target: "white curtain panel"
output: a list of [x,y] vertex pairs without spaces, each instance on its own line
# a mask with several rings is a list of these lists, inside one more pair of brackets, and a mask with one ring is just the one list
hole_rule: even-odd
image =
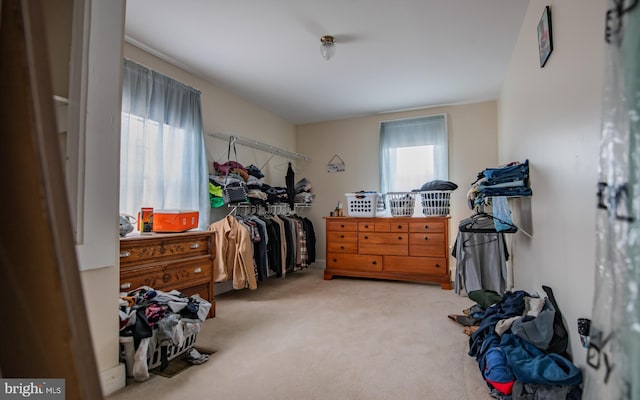
[[195,210],[199,212],[199,229],[207,229],[209,224],[208,172],[201,111],[201,97],[199,91],[129,60],[125,60],[123,75],[120,176],[120,212],[135,216],[141,208]]
[[381,188],[382,193],[393,192],[406,192],[419,188],[426,182],[437,179],[442,180],[448,180],[448,139],[446,117],[445,114],[431,116],[382,122],[380,132],[380,166]]

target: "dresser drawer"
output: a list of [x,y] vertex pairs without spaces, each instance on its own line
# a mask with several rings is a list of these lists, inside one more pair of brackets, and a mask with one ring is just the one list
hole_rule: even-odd
[[408,255],[408,233],[359,233],[358,243],[359,253],[364,254],[393,255]]
[[359,245],[359,254],[378,255],[393,255],[406,256],[409,254],[408,250],[408,246],[404,245],[386,244],[374,244],[366,243]]
[[207,282],[202,284],[186,288],[185,288],[180,292],[184,295],[190,297],[196,294],[203,299],[207,299],[209,295],[211,283]]
[[371,232],[375,231],[375,223],[371,221],[367,221],[365,222],[359,222],[358,225],[358,230],[359,232],[363,232],[367,231]]
[[358,222],[352,221],[327,221],[326,226],[326,231],[353,231],[353,232],[357,231],[358,226]]
[[412,246],[416,245],[425,246],[439,246],[444,248],[445,244],[445,237],[443,233],[410,233],[409,236],[409,244]]
[[408,223],[404,221],[387,221],[383,222],[375,222],[375,232],[408,232]]
[[[175,289],[181,291],[185,288],[196,286],[199,284],[206,284],[210,283],[212,275],[212,269],[211,258],[208,256],[201,256],[182,261],[168,263],[154,264],[146,264],[125,270],[121,270],[120,277],[120,291],[126,292],[137,288],[141,286],[148,286],[154,289],[165,291],[169,291]],[[202,298],[208,299],[210,294],[208,294]]]
[[412,257],[384,256],[384,272],[390,272],[428,275],[444,275],[448,274],[448,271],[445,258]]
[[381,244],[408,245],[408,237],[409,237],[407,233],[358,233],[358,240],[360,245],[367,244]]
[[446,249],[441,245],[409,245],[409,256],[428,257],[445,257]]
[[409,232],[416,232],[439,233],[445,233],[445,224],[448,222],[445,220],[426,220],[428,221],[414,222],[409,222]]
[[338,269],[354,271],[381,272],[382,270],[382,256],[370,255],[343,254],[333,253],[328,253],[327,258],[327,267],[333,269]]
[[357,240],[355,241],[345,242],[331,241],[327,242],[327,251],[333,253],[357,253],[358,247]]
[[445,238],[444,233],[434,233],[427,232],[423,233],[409,233],[409,241],[410,245],[436,245],[441,247],[445,245]]
[[409,255],[412,256],[441,257],[446,257],[445,253],[447,249],[445,245],[446,241],[444,233],[409,233]]
[[327,232],[327,242],[348,242],[357,243],[358,237],[358,233],[354,231],[353,232],[346,231],[342,232]]
[[200,235],[186,235],[164,236],[160,234],[146,237],[120,239],[120,264],[122,268],[131,265],[145,264],[162,260],[165,261],[187,258],[202,255],[211,255],[211,233],[207,233]]

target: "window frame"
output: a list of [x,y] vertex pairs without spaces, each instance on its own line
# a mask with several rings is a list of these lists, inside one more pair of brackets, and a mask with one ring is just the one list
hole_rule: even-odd
[[[427,145],[437,146],[434,149],[434,175],[433,179],[445,180],[449,180],[449,162],[448,164],[449,152],[448,115],[444,113],[428,115],[383,121],[380,122],[379,137],[379,161],[380,189],[382,193],[393,191],[389,190],[390,186],[386,181],[394,176],[395,171],[386,170],[390,167],[385,160],[386,155],[384,153],[388,147],[386,148],[384,135],[390,134],[383,132],[386,124],[395,124],[410,123],[413,121],[426,123],[430,120],[441,120],[442,137],[437,141],[432,140],[423,144],[395,146],[394,148],[407,147],[413,147]],[[444,146],[444,150],[437,150],[439,146]],[[407,192],[416,188],[408,188]]]

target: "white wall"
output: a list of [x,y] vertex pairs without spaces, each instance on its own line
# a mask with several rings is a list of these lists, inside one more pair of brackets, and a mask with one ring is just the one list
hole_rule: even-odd
[[536,27],[547,1],[531,0],[503,86],[499,102],[499,153],[501,162],[527,158],[531,161],[532,211],[534,237],[530,239],[520,234],[515,237],[514,255],[515,281],[517,288],[541,291],[541,285],[550,286],[554,291],[571,335],[570,339],[575,363],[584,366],[585,352],[579,344],[576,323],[577,317],[590,317],[594,290],[595,242],[595,208],[603,74],[605,1],[587,2],[578,0],[550,1],[554,49],[544,69],[539,67]]
[[[380,122],[390,120],[447,113],[449,140],[449,179],[460,186],[452,195],[450,230],[450,246],[454,243],[458,222],[472,213],[466,203],[466,193],[478,173],[486,167],[497,166],[497,135],[496,102],[490,101],[481,103],[433,108],[408,112],[382,114],[350,119],[303,125],[297,126],[297,152],[312,155],[311,162],[299,164],[301,170],[296,174],[297,179],[305,177],[311,181],[316,198],[311,209],[305,212],[313,222],[317,238],[317,257],[320,261],[319,266],[323,266],[325,258],[325,231],[323,217],[328,216],[330,211],[334,209],[338,201],[346,202],[345,193],[363,190],[379,191],[379,134]],[[346,163],[346,172],[327,173],[327,164],[335,154],[339,155]],[[450,265],[455,265],[455,259],[451,258]]]
[[101,377],[103,392],[107,394],[124,385],[124,368],[119,366],[117,304],[119,274],[118,265],[118,201],[117,190],[119,183],[118,169],[119,165],[120,97],[122,41],[124,25],[124,1],[96,2],[86,1],[86,8],[91,11],[86,23],[89,29],[88,39],[86,113],[86,126],[83,139],[79,141],[79,151],[84,153],[86,161],[84,170],[79,173],[85,206],[77,211],[83,213],[84,233],[82,240],[76,247],[81,273],[84,295],[96,358]]

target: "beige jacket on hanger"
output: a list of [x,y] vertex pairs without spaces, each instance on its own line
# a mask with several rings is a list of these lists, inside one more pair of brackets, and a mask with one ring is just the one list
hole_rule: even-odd
[[229,215],[223,219],[215,222],[209,226],[209,230],[215,232],[214,239],[216,247],[214,265],[213,277],[215,282],[221,282],[229,280],[233,280],[233,289],[257,289],[257,284],[254,267],[253,248],[249,233],[233,216]]

